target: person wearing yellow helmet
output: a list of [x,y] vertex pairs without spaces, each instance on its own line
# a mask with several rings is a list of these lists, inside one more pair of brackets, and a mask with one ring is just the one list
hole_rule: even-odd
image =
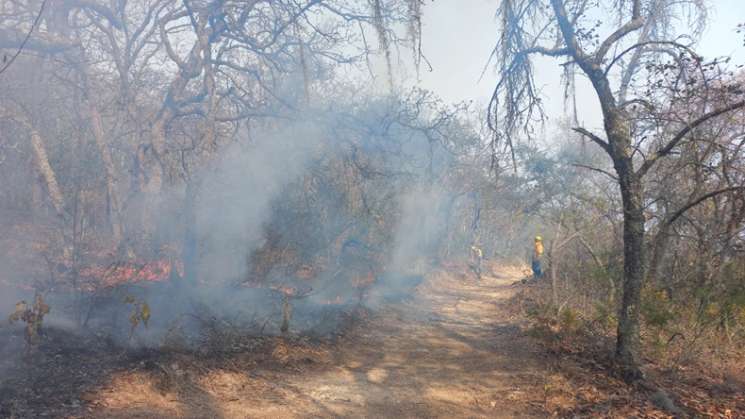
[[534,278],[539,278],[543,276],[541,261],[544,251],[543,241],[541,236],[536,236],[534,240],[533,252],[531,262],[531,266]]

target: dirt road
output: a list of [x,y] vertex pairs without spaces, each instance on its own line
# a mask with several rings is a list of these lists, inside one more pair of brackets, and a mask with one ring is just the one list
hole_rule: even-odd
[[543,417],[543,372],[533,346],[500,306],[516,291],[511,285],[519,278],[517,273],[504,272],[476,282],[473,277],[440,273],[434,274],[421,284],[412,300],[386,308],[360,326],[324,355],[317,365],[312,354],[307,358],[309,367],[264,368],[242,371],[238,368],[212,369],[191,380],[190,386],[180,386],[176,394],[163,393],[155,398],[147,393],[158,393],[148,377],[131,375],[120,377],[94,397],[99,408],[88,412],[91,416],[122,417],[215,417],[232,418],[255,417],[287,418],[298,417],[376,417],[383,418],[416,417]]

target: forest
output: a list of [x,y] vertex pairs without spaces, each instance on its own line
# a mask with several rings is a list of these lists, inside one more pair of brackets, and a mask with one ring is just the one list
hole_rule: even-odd
[[[725,0],[0,0],[0,418],[612,417],[745,418],[745,8]],[[491,36],[474,43],[460,16],[477,9],[487,16]],[[475,100],[455,100],[445,92],[462,81],[483,91]],[[702,40],[718,27],[724,56]],[[438,74],[438,64],[449,61],[463,74]],[[723,28],[724,17],[740,14],[735,26]],[[472,63],[483,68],[480,75],[464,76]]]

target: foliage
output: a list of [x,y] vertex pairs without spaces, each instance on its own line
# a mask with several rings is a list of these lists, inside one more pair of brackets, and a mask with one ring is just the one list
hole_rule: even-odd
[[22,322],[26,323],[25,330],[25,338],[28,349],[38,344],[40,339],[40,334],[44,318],[50,311],[50,307],[45,302],[42,295],[37,293],[34,299],[33,305],[29,306],[26,301],[21,301],[16,303],[14,312],[9,317],[9,323]]
[[140,300],[133,296],[128,295],[124,297],[123,302],[131,307],[129,318],[130,327],[129,334],[129,339],[132,339],[137,328],[141,323],[147,329],[151,315],[151,310],[149,305],[144,299]]
[[675,317],[671,304],[664,290],[648,290],[643,296],[641,309],[644,320],[648,326],[655,328],[664,329]]

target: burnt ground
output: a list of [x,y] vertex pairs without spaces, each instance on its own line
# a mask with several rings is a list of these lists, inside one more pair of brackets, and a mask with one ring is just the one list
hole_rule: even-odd
[[510,309],[510,300],[522,287],[514,285],[522,277],[518,270],[499,268],[478,282],[460,266],[430,274],[418,287],[413,298],[384,307],[350,324],[342,335],[332,340],[311,340],[307,338],[256,338],[232,341],[230,352],[181,353],[174,350],[124,352],[91,337],[91,344],[64,346],[70,338],[50,332],[41,348],[22,362],[0,366],[0,417],[149,418],[187,418],[424,417],[533,417],[562,416],[665,417],[652,406],[617,386],[595,385],[591,380],[606,382],[602,372],[583,369],[578,362],[568,360],[569,368],[530,337],[523,319]]

